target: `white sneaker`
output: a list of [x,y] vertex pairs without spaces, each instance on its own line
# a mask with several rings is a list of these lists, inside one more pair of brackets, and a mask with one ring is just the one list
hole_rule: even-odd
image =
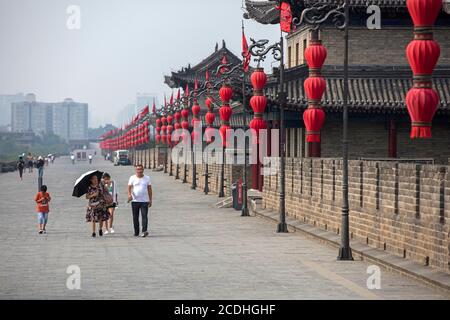
[[112,228],[110,228],[110,232],[111,234],[115,233],[114,229]]
[[110,233],[107,229],[103,234],[106,235]]

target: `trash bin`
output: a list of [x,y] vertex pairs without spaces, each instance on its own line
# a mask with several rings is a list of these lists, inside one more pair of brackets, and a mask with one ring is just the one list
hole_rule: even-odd
[[236,210],[242,210],[243,202],[243,189],[242,185],[243,185],[242,179],[239,179],[237,183],[237,203]]

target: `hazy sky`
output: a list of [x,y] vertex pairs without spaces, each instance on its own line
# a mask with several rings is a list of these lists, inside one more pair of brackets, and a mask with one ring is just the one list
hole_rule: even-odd
[[[80,102],[88,102],[92,116],[91,125],[95,126],[116,120],[117,113],[127,104],[135,102],[136,93],[141,92],[158,94],[161,102],[164,91],[170,95],[170,90],[163,82],[163,75],[175,71],[189,63],[196,64],[212,52],[216,43],[225,39],[228,47],[236,54],[241,54],[241,38],[242,0],[31,0],[0,0],[0,94],[35,93],[39,101],[50,102],[60,101],[68,97]],[[247,37],[278,39],[280,29],[276,26],[263,26],[245,19]],[[81,8],[80,30],[67,29],[68,9],[72,4]]]

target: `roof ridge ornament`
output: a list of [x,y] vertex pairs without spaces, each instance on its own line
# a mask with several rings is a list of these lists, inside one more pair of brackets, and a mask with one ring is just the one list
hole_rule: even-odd
[[322,24],[329,20],[334,24],[336,28],[342,30],[346,27],[345,10],[345,2],[338,4],[325,4],[318,2],[306,8],[302,12],[300,18],[296,17],[293,18],[293,25],[297,27],[301,26],[304,23],[311,25],[313,30],[318,30]]

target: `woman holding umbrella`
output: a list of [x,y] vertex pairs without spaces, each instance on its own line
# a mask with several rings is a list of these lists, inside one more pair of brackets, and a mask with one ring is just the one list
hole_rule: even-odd
[[86,215],[86,222],[90,222],[92,227],[92,237],[96,237],[96,223],[99,223],[99,236],[103,235],[102,229],[103,223],[109,220],[109,213],[107,208],[112,205],[112,198],[106,188],[101,182],[101,178],[104,172],[96,171],[91,171],[84,174],[76,181],[73,193],[73,196],[80,197],[85,194],[88,201],[88,205]]

